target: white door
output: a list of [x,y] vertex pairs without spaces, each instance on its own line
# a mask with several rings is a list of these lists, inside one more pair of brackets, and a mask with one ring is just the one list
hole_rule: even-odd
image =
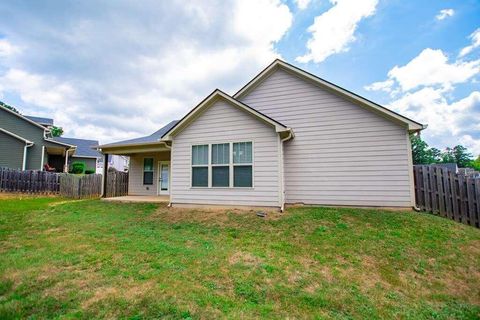
[[157,194],[160,195],[169,195],[170,193],[169,188],[170,190],[170,161],[159,161],[158,164],[158,181]]

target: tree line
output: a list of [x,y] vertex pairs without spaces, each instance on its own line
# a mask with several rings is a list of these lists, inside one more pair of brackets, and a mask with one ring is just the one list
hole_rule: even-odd
[[452,148],[448,147],[442,151],[436,148],[430,146],[424,141],[423,141],[419,135],[411,135],[410,137],[412,148],[413,164],[423,164],[425,165],[443,163],[456,163],[458,167],[462,168],[469,167],[474,169],[480,172],[480,154],[475,160],[473,154],[469,153],[467,148],[461,145],[457,145]]

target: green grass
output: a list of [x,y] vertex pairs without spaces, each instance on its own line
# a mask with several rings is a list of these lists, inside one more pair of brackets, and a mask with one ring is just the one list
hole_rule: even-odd
[[410,319],[478,319],[480,315],[480,230],[427,214],[374,210],[323,208],[305,208],[291,209],[284,214],[270,213],[266,219],[256,217],[254,212],[218,210],[171,209],[151,204],[118,204],[95,201],[64,202],[53,198],[0,199],[0,319],[17,318],[122,318],[131,319],[154,318],[190,319],[233,318],[262,318],[375,319],[393,318]]

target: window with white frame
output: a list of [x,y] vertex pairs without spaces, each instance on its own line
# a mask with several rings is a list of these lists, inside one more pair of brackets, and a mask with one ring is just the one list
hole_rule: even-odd
[[153,185],[153,172],[154,174],[153,167],[153,158],[144,158],[143,177],[143,184],[146,185]]
[[252,162],[253,158],[252,151],[252,142],[241,142],[237,143],[233,143],[233,187],[253,187],[252,168],[253,164]]
[[211,148],[212,182],[212,187],[229,187],[230,185],[230,150],[230,143],[223,143],[221,144],[212,144]]
[[192,187],[208,187],[208,176],[209,168],[208,153],[209,145],[198,145],[192,146]]
[[192,145],[192,178],[191,183],[192,187],[253,187],[253,153],[252,142],[236,142],[232,143],[227,143],[196,145]]

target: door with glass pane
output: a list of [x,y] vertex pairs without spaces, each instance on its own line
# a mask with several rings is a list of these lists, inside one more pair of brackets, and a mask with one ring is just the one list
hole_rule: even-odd
[[157,186],[158,190],[158,195],[169,195],[170,175],[170,162],[168,161],[159,161],[158,164],[158,182]]

